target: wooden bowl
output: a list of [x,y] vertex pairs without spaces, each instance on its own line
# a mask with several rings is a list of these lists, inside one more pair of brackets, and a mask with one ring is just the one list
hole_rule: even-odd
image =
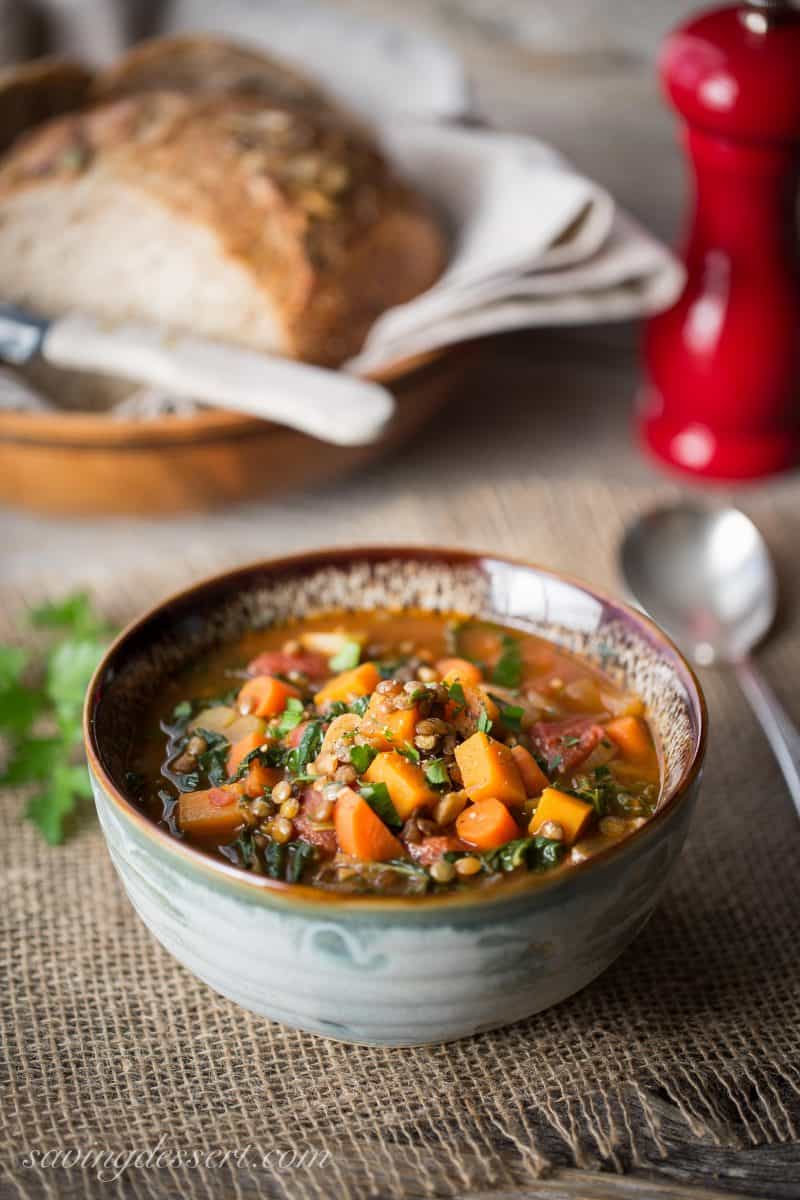
[[465,345],[400,364],[374,377],[391,389],[397,404],[396,414],[384,436],[376,444],[338,448],[285,427],[220,410],[201,410],[189,417],[167,416],[151,420],[117,420],[100,412],[0,412],[0,502],[53,514],[152,514],[205,509],[279,493],[288,488],[306,488],[349,472],[412,436],[457,388],[473,358],[474,346]]

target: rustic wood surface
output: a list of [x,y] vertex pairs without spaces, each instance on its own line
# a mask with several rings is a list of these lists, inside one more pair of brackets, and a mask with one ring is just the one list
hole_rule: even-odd
[[[58,594],[75,584],[100,584],[112,573],[155,577],[161,573],[170,584],[170,555],[177,555],[197,573],[281,549],[377,537],[367,515],[372,498],[394,493],[398,496],[396,525],[384,532],[388,540],[425,540],[429,530],[470,544],[470,508],[460,510],[454,498],[463,479],[486,486],[474,503],[513,504],[513,483],[534,475],[560,484],[581,478],[632,491],[657,487],[666,495],[676,490],[632,449],[629,434],[630,409],[639,378],[636,332],[627,326],[520,334],[494,340],[461,397],[429,429],[421,443],[334,489],[225,513],[164,521],[74,521],[39,518],[6,510],[0,512],[0,579],[4,608],[33,592]],[[651,62],[659,34],[691,6],[684,3],[576,2],[556,6],[485,0],[407,0],[401,10],[390,0],[340,0],[344,7],[426,25],[460,49],[474,78],[476,111],[493,124],[546,137],[603,184],[656,233],[671,240],[679,226],[685,186],[672,120],[659,100]],[[800,1146],[763,1146],[731,1151],[693,1137],[665,1108],[662,1125],[669,1155],[623,1176],[562,1170],[526,1194],[549,1200],[613,1200],[689,1196],[702,1200],[733,1195],[785,1200],[800,1197]],[[751,512],[795,509],[800,492],[796,479],[783,479],[745,494]],[[562,566],[579,570],[580,545],[565,547]],[[501,535],[493,549],[524,552],[525,546],[508,545]],[[540,514],[518,513],[520,524],[540,519]]]

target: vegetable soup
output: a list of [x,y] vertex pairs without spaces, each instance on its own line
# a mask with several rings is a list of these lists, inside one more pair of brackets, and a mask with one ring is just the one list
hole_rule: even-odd
[[140,749],[126,776],[127,787],[152,818],[174,836],[255,874],[341,893],[416,896],[494,887],[532,872],[566,871],[631,833],[653,814],[659,793],[659,762],[643,704],[590,664],[537,636],[464,616],[423,611],[332,612],[245,636],[241,641],[218,648],[166,687],[133,741]]

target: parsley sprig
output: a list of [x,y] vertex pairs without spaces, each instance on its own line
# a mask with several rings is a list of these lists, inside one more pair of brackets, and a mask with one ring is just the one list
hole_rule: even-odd
[[74,814],[80,800],[92,797],[89,779],[81,750],[81,713],[88,682],[110,639],[111,628],[94,610],[86,592],[77,592],[60,601],[33,608],[28,617],[34,628],[51,631],[51,642],[38,662],[20,647],[0,644],[0,737],[5,749],[5,767],[0,776],[0,786],[32,786],[24,812],[52,846],[65,840],[68,819]]

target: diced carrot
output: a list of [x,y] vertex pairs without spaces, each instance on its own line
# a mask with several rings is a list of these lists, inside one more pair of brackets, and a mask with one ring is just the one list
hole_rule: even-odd
[[476,801],[492,798],[520,807],[526,800],[526,790],[518,767],[509,747],[479,731],[475,733],[455,749],[456,760],[461,771],[463,785],[471,800]]
[[239,801],[244,792],[244,786],[240,783],[195,792],[183,793],[178,798],[178,825],[182,831],[196,837],[205,838],[215,837],[221,839],[231,835],[244,823]]
[[594,809],[592,805],[549,786],[544,791],[528,827],[531,834],[536,834],[546,822],[556,822],[563,829],[565,842],[570,846],[578,839],[588,826],[594,813]]
[[417,705],[407,709],[390,709],[385,706],[384,697],[375,691],[359,727],[359,733],[372,745],[380,750],[390,750],[402,745],[408,741],[413,741],[416,725],[420,719],[420,713]]
[[282,773],[279,769],[268,767],[256,760],[250,764],[244,782],[247,796],[253,799],[260,797],[266,788],[273,788],[282,778]]
[[440,659],[436,664],[436,668],[442,677],[443,682],[447,685],[458,679],[462,684],[477,685],[483,681],[483,673],[477,665],[466,659],[455,657]]
[[494,849],[519,836],[520,831],[508,808],[500,800],[490,797],[478,801],[468,806],[457,818],[456,827],[459,838],[470,845],[482,850]]
[[646,724],[636,716],[624,716],[609,721],[605,727],[606,734],[617,746],[625,757],[635,761],[648,759],[653,753],[653,745]]
[[351,703],[360,697],[371,694],[375,689],[382,678],[374,662],[367,662],[334,677],[317,692],[314,698],[315,704],[319,707],[338,701]]
[[275,716],[283,712],[290,697],[300,697],[298,689],[283,681],[268,675],[260,675],[246,682],[238,694],[237,701],[240,712],[261,717]]
[[439,795],[431,789],[421,768],[396,751],[380,752],[375,758],[365,773],[364,778],[368,783],[384,783],[400,818],[405,821],[416,808],[433,806],[439,800]]
[[230,776],[235,774],[244,758],[261,745],[264,740],[263,734],[254,731],[233,744],[230,748],[227,759],[226,766]]
[[511,753],[519,771],[528,797],[537,796],[549,785],[549,779],[542,770],[531,753],[521,745],[517,745],[511,748]]
[[362,861],[383,861],[404,856],[404,847],[359,794],[349,788],[344,788],[339,793],[335,804],[334,820],[338,844],[344,853]]

